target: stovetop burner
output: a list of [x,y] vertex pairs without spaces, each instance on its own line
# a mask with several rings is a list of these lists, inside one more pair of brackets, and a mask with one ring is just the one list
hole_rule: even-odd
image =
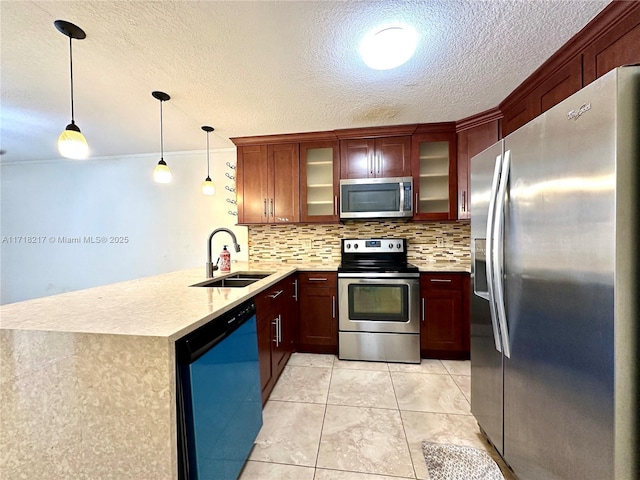
[[406,239],[400,238],[380,238],[376,239],[342,239],[341,244],[341,262],[337,272],[350,273],[403,273],[418,272],[418,267],[407,262],[407,256]]

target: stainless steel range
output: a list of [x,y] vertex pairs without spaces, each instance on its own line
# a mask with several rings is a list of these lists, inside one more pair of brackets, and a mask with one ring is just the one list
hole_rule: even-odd
[[339,330],[339,359],[416,363],[420,363],[419,273],[417,267],[407,263],[406,239],[388,238],[384,239],[342,239],[341,244],[341,263],[338,270]]

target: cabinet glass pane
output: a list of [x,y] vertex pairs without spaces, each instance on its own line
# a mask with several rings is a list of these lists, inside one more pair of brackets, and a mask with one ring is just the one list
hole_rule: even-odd
[[419,190],[420,194],[419,199],[419,213],[437,213],[449,211],[449,142],[443,141],[441,142],[421,142],[419,149],[420,169],[419,173],[420,181]]
[[315,148],[313,149],[308,149],[306,158],[307,176],[306,180],[307,188],[307,212],[309,216],[322,215],[333,215],[333,148]]

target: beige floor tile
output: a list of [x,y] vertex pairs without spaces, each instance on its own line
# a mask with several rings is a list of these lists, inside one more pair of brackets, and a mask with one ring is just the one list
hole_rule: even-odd
[[465,414],[470,415],[470,405],[460,389],[450,376],[446,375],[395,372],[391,372],[392,379],[400,410],[408,410],[441,413]]
[[243,470],[238,480],[314,480],[314,473],[315,469],[312,467],[308,467],[251,461],[248,461],[245,465]]
[[422,359],[420,364],[389,363],[388,366],[390,371],[413,373],[449,374],[446,369],[445,369],[440,360],[434,359]]
[[270,399],[275,400],[316,403],[326,404],[332,369],[328,368],[287,365],[283,371],[271,394]]
[[335,369],[332,375],[327,403],[337,405],[360,406],[366,407],[398,409],[398,407],[389,372],[342,369]]
[[465,415],[456,415],[407,411],[402,411],[401,414],[417,479],[429,480],[421,444],[424,440],[436,443],[446,443],[471,446],[487,450],[491,447],[483,439],[474,417]]
[[411,480],[415,477],[399,477],[395,476],[391,477],[382,475],[369,474],[345,471],[335,470],[317,469],[314,480]]
[[256,444],[253,449],[249,458],[250,460],[308,466],[315,466],[325,410],[325,405],[306,403],[286,402],[269,400],[263,411],[263,426],[256,440]]
[[441,360],[442,363],[446,370],[452,375],[471,375],[471,364],[469,360],[462,360],[464,361],[456,360]]
[[460,388],[466,399],[470,402],[471,400],[471,377],[464,375],[451,375],[451,376],[455,382]]
[[399,411],[393,410],[343,406],[327,405],[318,458],[317,467],[321,468],[395,476],[413,477],[414,473],[410,455],[400,417]]
[[287,365],[294,366],[323,367],[327,367],[329,368],[333,366],[335,355],[323,354],[299,353],[293,353],[288,361]]
[[370,370],[389,371],[388,363],[380,362],[357,361],[347,360],[340,360],[336,358],[333,365],[334,369],[345,369],[366,370]]

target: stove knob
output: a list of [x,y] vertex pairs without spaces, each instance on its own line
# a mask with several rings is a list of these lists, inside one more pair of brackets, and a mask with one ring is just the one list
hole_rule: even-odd
[[350,243],[346,243],[346,249],[350,249],[351,248],[351,244]]
[[358,244],[356,244],[358,243],[354,244],[354,249],[358,249]]
[[393,244],[391,242],[389,245],[390,250],[391,249],[393,248]]
[[398,249],[401,249],[401,244],[399,243],[396,245]]

